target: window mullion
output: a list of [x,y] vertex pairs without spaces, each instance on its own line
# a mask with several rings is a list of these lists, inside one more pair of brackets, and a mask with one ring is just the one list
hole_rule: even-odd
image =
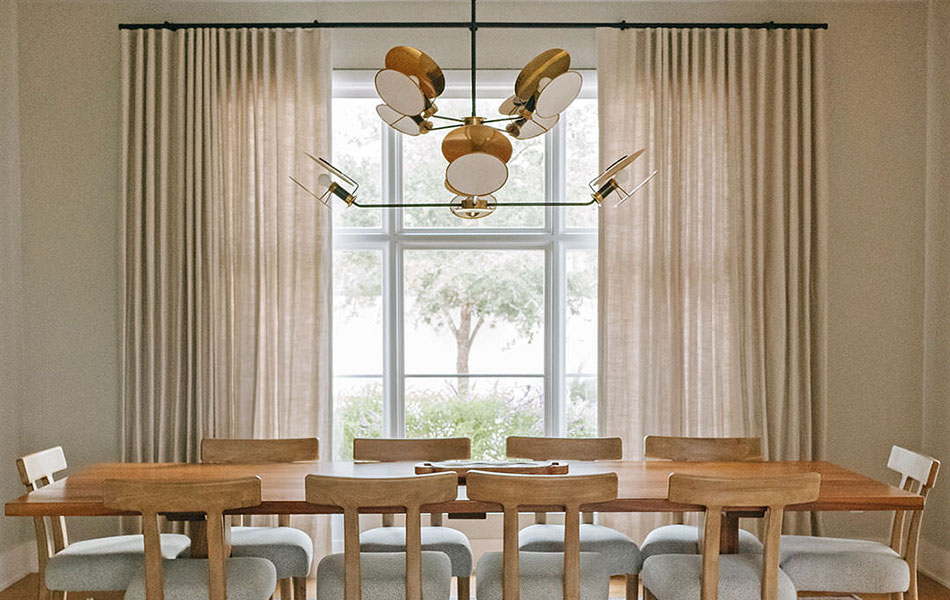
[[[547,224],[552,236],[552,242],[546,250],[545,323],[545,434],[551,436],[565,437],[567,431],[564,368],[564,342],[566,291],[564,272],[564,250],[560,242],[564,229],[562,207],[548,207]],[[545,138],[545,195],[549,202],[563,202],[565,195],[565,148],[564,123],[559,123]]]
[[[383,436],[396,438],[399,434],[401,409],[399,403],[402,396],[400,392],[399,366],[401,351],[402,336],[401,324],[402,284],[397,266],[400,261],[400,251],[394,243],[396,226],[393,211],[384,209],[382,216],[383,233],[386,240],[384,255],[384,333]],[[386,126],[382,126],[382,180],[381,190],[383,199],[394,198],[399,192],[401,180],[401,162],[399,142],[396,132]]]

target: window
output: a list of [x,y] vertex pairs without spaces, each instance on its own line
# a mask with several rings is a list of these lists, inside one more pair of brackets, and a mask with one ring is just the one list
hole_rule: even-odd
[[[333,280],[334,455],[339,458],[351,458],[353,437],[471,437],[473,458],[503,458],[505,437],[516,434],[590,436],[597,431],[596,370],[597,208],[501,207],[490,217],[473,221],[460,220],[446,209],[424,208],[371,210],[334,206]],[[423,202],[450,199],[443,185],[446,164],[440,150],[441,132],[410,138],[394,132],[378,120],[371,72],[335,72],[333,111],[333,162],[360,182],[359,197],[368,202],[388,201]],[[508,183],[496,195],[499,201],[587,199],[587,181],[597,173],[597,108],[593,73],[585,73],[585,91],[562,116],[559,125],[545,136],[526,141],[514,141]],[[518,73],[479,71],[478,114],[493,116]],[[469,113],[468,72],[447,73],[446,93],[436,101],[442,115],[461,116]]]

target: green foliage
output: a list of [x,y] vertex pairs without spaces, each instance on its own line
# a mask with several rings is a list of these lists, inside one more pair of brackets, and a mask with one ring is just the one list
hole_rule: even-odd
[[[444,390],[410,391],[406,399],[406,438],[421,438],[469,437],[472,442],[472,457],[478,459],[502,459],[505,455],[505,439],[512,435],[543,435],[542,398],[540,388],[532,385],[511,386],[497,380],[484,389],[474,384],[467,399],[460,396],[457,390],[448,386]],[[352,460],[352,440],[356,437],[381,437],[383,431],[381,389],[380,383],[370,383],[348,393],[338,394],[334,407],[338,427],[335,432],[341,460]],[[567,411],[569,437],[592,437],[597,434],[596,381],[592,378],[570,380]]]
[[543,403],[540,389],[529,385],[510,393],[505,389],[496,381],[492,388],[481,394],[475,384],[466,399],[453,391],[448,391],[422,397],[406,398],[406,436],[412,438],[470,437],[472,446],[472,457],[476,459],[501,459],[505,457],[505,439],[511,435],[539,435],[543,433]]
[[[475,386],[467,399],[460,397],[456,390],[448,387],[444,390],[419,392],[406,395],[406,437],[417,438],[469,437],[472,442],[472,457],[479,459],[502,459],[505,454],[505,439],[511,435],[542,435],[543,425],[541,390],[533,386],[520,386],[513,391],[502,383],[496,383],[484,391]],[[352,440],[356,437],[380,437],[383,430],[381,392],[379,384],[369,384],[351,393],[338,396],[334,406],[338,428],[336,434],[340,444],[339,449],[340,459],[352,460]]]
[[568,386],[567,419],[569,437],[595,437],[598,433],[598,422],[596,396],[596,380],[592,378],[570,379]]

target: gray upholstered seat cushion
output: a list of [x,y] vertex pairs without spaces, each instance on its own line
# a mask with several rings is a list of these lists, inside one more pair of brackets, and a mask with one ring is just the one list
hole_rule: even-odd
[[305,577],[309,574],[313,553],[313,543],[309,535],[298,529],[287,527],[231,527],[231,557],[254,557],[265,558],[274,564],[278,579],[297,577]]
[[[549,600],[563,597],[563,554],[551,552],[519,552],[519,587],[521,600]],[[600,554],[584,552],[581,556],[581,581],[580,600],[607,600],[609,593],[610,575]],[[483,555],[478,562],[476,576],[476,600],[501,600],[503,581],[503,552],[491,552]]]
[[[677,524],[658,527],[650,532],[644,540],[640,548],[641,559],[645,561],[650,556],[665,554],[699,554],[698,540],[699,534],[697,527],[688,525]],[[763,552],[763,545],[753,533],[743,530],[739,530],[739,554],[754,554]]]
[[[422,527],[422,550],[442,552],[449,556],[452,567],[452,576],[467,577],[471,575],[473,567],[473,556],[470,542],[466,535],[452,527]],[[360,537],[360,547],[362,552],[403,552],[405,548],[405,527],[380,527],[364,531]]]
[[[71,544],[51,558],[47,564],[45,577],[47,587],[52,590],[69,591],[101,591],[126,589],[132,576],[143,565],[144,555],[143,535],[125,535],[85,540]],[[163,534],[161,538],[162,556],[170,559],[188,555],[190,548],[190,540],[186,535],[172,534]]]
[[805,536],[782,536],[780,550],[780,565],[799,590],[858,593],[891,593],[907,591],[910,580],[910,574],[908,564],[892,549],[880,543],[862,540]]
[[[610,575],[621,575],[639,572],[641,553],[636,544],[622,533],[607,527],[590,524],[580,524],[580,547],[582,552],[596,552],[602,554],[601,558]],[[564,542],[564,525],[537,524],[526,527],[519,532],[519,549],[528,552],[563,552]]]
[[[658,600],[699,600],[701,588],[701,555],[671,554],[651,556],[644,561],[641,576],[643,585],[653,593]],[[733,554],[720,556],[718,592],[720,600],[760,600],[761,596],[762,554]],[[796,590],[789,577],[780,570],[778,574],[778,600],[796,600]]]
[[[277,581],[275,567],[265,559],[245,557],[225,559],[227,600],[268,600],[275,590]],[[178,559],[163,561],[164,600],[208,600],[208,559]],[[144,567],[134,575],[123,600],[146,600]]]
[[[382,600],[405,600],[405,568],[406,554],[400,553],[362,553],[360,570],[362,595],[363,599]],[[448,556],[441,552],[422,552],[422,574],[423,600],[449,600],[451,585],[451,565]],[[344,554],[333,554],[323,558],[317,566],[317,600],[343,600],[344,564]]]

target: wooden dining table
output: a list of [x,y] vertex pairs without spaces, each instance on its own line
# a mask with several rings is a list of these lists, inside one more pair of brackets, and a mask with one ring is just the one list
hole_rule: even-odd
[[[327,514],[343,512],[336,507],[315,505],[305,502],[305,475],[316,474],[371,478],[413,475],[416,462],[379,463],[314,462],[308,463],[272,464],[105,463],[93,465],[5,504],[5,515],[26,517],[49,516],[112,516],[130,514],[107,508],[103,502],[103,481],[113,478],[202,480],[257,475],[262,479],[262,503],[258,506],[240,510],[233,514]],[[676,504],[667,500],[668,477],[673,472],[712,476],[772,477],[805,472],[818,472],[821,476],[820,495],[815,502],[788,506],[786,511],[860,511],[921,510],[925,500],[920,496],[825,461],[744,462],[622,461],[568,462],[568,474],[577,475],[612,471],[618,474],[618,494],[616,500],[583,506],[582,510],[600,512],[687,512],[703,510],[700,506]],[[425,506],[425,512],[446,513],[451,517],[475,518],[502,510],[501,505],[467,499],[464,485],[460,485],[457,499]],[[762,515],[759,507],[732,507],[722,525],[722,551],[737,552],[740,517]],[[524,512],[556,511],[558,507],[526,506]],[[371,513],[401,512],[397,507],[382,507],[363,511]]]

